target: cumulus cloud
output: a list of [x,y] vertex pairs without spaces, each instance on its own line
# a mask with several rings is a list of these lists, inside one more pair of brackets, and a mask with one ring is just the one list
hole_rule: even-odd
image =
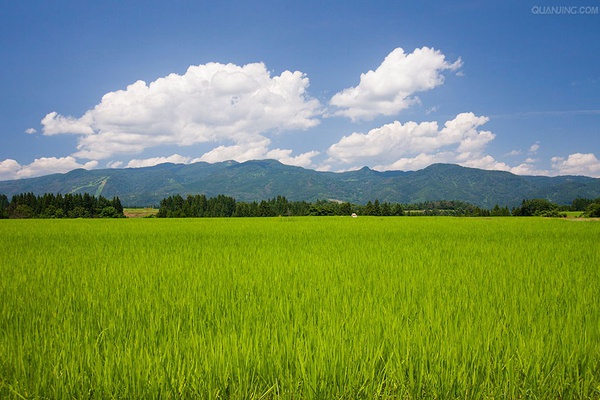
[[258,159],[275,159],[285,164],[298,166],[307,167],[312,163],[312,158],[321,153],[317,151],[310,151],[296,156],[292,156],[292,150],[286,149],[268,149],[271,142],[268,138],[258,136],[253,140],[243,141],[233,145],[228,146],[222,145],[215,148],[204,154],[199,158],[191,162],[202,161],[211,163],[232,160],[240,162]]
[[74,157],[68,156],[59,158],[53,157],[44,157],[37,159],[35,159],[33,163],[23,166],[19,172],[17,173],[19,177],[30,177],[39,176],[52,173],[65,173],[78,168],[91,169],[98,167],[98,162],[94,160],[83,164],[78,163]]
[[375,165],[373,168],[377,170],[417,170],[422,169],[434,163],[445,163],[452,162],[454,155],[450,153],[441,152],[434,154],[429,154],[421,153],[413,157],[403,157],[390,164],[382,165]]
[[512,167],[508,170],[511,172],[518,175],[531,175],[546,176],[551,175],[549,171],[544,169],[541,169],[530,163],[526,162],[514,167]]
[[29,128],[25,130],[25,133],[29,134],[33,134],[37,133],[37,130],[34,128]]
[[[272,76],[262,62],[239,66],[232,64],[209,63],[204,65],[190,66],[183,75],[171,74],[148,84],[139,80],[123,90],[107,93],[99,104],[79,118],[61,115],[56,112],[49,113],[42,121],[44,135],[65,134],[79,135],[77,150],[72,156],[90,159],[104,159],[116,154],[137,154],[147,148],[165,145],[177,145],[184,146],[208,142],[232,142],[244,147],[246,143],[265,141],[267,135],[290,130],[306,129],[318,125],[321,112],[321,104],[307,95],[309,81],[304,73],[285,71],[278,76]],[[217,146],[216,153],[224,151]]]
[[495,160],[492,156],[488,155],[477,156],[473,157],[471,153],[462,153],[457,156],[453,161],[463,166],[467,167],[490,170],[495,170],[510,171],[511,167],[505,163]]
[[[132,159],[124,166],[127,168],[137,168],[153,166],[164,163],[187,164],[198,162],[207,162],[212,163],[233,160],[240,162],[259,159],[272,159],[280,161],[284,164],[305,167],[311,166],[312,158],[320,153],[317,151],[306,152],[296,156],[292,156],[292,150],[276,149],[269,150],[268,146],[271,142],[267,140],[258,146],[248,143],[229,146],[220,146],[206,153],[198,158],[194,158],[177,154],[166,157],[155,157],[143,159]],[[117,168],[123,166],[123,162],[119,161],[117,162],[112,162],[107,165],[110,168]]]
[[416,166],[422,166],[434,162],[451,162],[460,158],[460,155],[469,155],[471,159],[478,158],[488,143],[494,139],[495,135],[488,131],[478,130],[478,127],[486,123],[489,118],[482,116],[476,116],[472,113],[463,113],[458,115],[452,120],[446,121],[443,128],[439,129],[437,122],[411,122],[402,123],[397,121],[372,130],[365,134],[356,132],[344,137],[337,143],[330,146],[327,152],[330,158],[327,162],[336,162],[348,164],[378,165],[378,169],[412,169]]
[[17,161],[13,159],[7,159],[0,162],[0,180],[18,179],[17,173],[21,169],[21,165]]
[[60,115],[56,112],[51,112],[44,117],[41,122],[43,126],[43,131],[44,135],[69,134],[77,134],[86,135],[93,134],[94,131],[91,125],[91,115],[87,114],[79,119],[73,117]]
[[434,163],[453,163],[468,167],[482,169],[493,170],[512,171],[511,167],[503,162],[499,162],[489,155],[474,155],[470,153],[458,153],[450,151],[444,151],[436,153],[430,154],[421,153],[413,157],[403,157],[391,164],[387,165],[378,165],[373,168],[377,170],[417,170],[422,169]]
[[36,159],[31,163],[27,165],[21,165],[14,160],[8,159],[0,162],[0,179],[6,180],[35,177],[55,173],[65,173],[78,168],[91,169],[98,167],[98,161],[92,161],[82,164],[78,163],[74,157],[68,156],[59,158],[53,157],[44,157]]
[[250,140],[245,140],[229,146],[221,145],[203,154],[198,160],[211,163],[232,160],[242,162],[254,159],[263,159],[268,151],[268,147],[270,143],[270,139],[260,136]]
[[[486,148],[495,137],[493,133],[480,128],[490,119],[465,112],[439,126],[437,122],[394,122],[372,129],[366,133],[356,132],[342,138],[327,149],[328,159],[317,163],[312,162],[321,152],[315,150],[296,155],[291,149],[271,148],[273,135],[288,131],[309,129],[318,125],[324,112],[320,103],[308,95],[309,79],[301,72],[285,71],[274,77],[261,62],[244,65],[210,63],[189,67],[184,74],[171,74],[149,83],[138,81],[121,90],[105,94],[97,105],[78,117],[51,112],[42,119],[42,133],[47,136],[69,134],[78,137],[77,149],[68,157],[43,157],[25,166],[10,158],[0,162],[0,179],[11,179],[36,176],[80,168],[96,168],[99,160],[113,158],[124,160],[123,155],[137,154],[137,158],[126,161],[111,161],[106,164],[108,168],[150,166],[166,162],[181,163],[235,161],[241,162],[254,159],[276,159],[285,164],[309,167],[319,164],[318,170],[347,170],[365,165],[381,170],[415,170],[439,162],[453,163],[476,168],[504,170],[528,175],[575,174],[600,176],[600,163],[594,154],[578,153],[552,159],[552,172],[537,168],[539,142],[521,150],[513,150],[506,156],[528,155],[523,164],[512,167],[486,154]],[[441,86],[450,71],[460,75],[461,60],[450,61],[439,51],[426,46],[409,53],[400,48],[393,50],[376,69],[363,73],[357,86],[348,88],[334,95],[329,102],[331,116],[347,117],[354,121],[394,115],[420,101],[416,94]],[[162,157],[144,158],[140,154],[149,148],[163,146],[190,146],[201,143],[213,143],[211,150],[189,156],[174,154]],[[427,115],[438,112],[437,105],[424,110]],[[26,134],[35,134],[37,130],[29,127]]]
[[563,157],[553,157],[551,160],[553,169],[560,175],[582,175],[596,177],[600,177],[600,160],[592,153],[583,154],[581,153],[570,154],[566,159]]
[[431,107],[425,111],[425,114],[429,115],[430,114],[437,112],[439,110],[439,106],[433,106]]
[[523,163],[515,167],[513,167],[503,162],[497,160],[493,157],[489,155],[474,156],[470,153],[438,152],[440,153],[428,154],[422,153],[414,157],[404,157],[389,165],[378,165],[373,168],[377,170],[417,170],[422,169],[434,163],[452,163],[468,167],[487,170],[494,170],[505,171],[520,175],[542,175],[546,176],[550,174],[547,170],[540,169],[531,164]]
[[279,161],[284,164],[302,167],[309,167],[312,163],[312,158],[320,154],[320,151],[311,151],[300,154],[297,156],[292,156],[292,150],[275,149],[268,152],[266,158],[275,159]]
[[[551,175],[550,171],[538,168],[535,164],[538,160],[530,158],[518,166],[511,166],[486,153],[487,145],[496,138],[492,132],[479,129],[489,121],[488,117],[476,115],[472,113],[461,113],[451,120],[446,121],[441,129],[436,122],[411,122],[401,123],[397,121],[372,130],[366,134],[356,133],[346,136],[328,149],[329,158],[322,169],[331,170],[333,165],[337,165],[342,170],[363,165],[372,165],[375,170],[418,170],[435,163],[452,163],[479,169],[506,171],[521,175]],[[571,157],[571,160],[554,158],[555,169],[567,169],[566,165],[585,165],[591,168],[596,164],[589,154],[584,157]],[[531,147],[529,151],[535,151],[540,147],[538,142]],[[513,151],[508,155],[519,155],[522,151]]]
[[[538,168],[534,165],[538,160],[530,158],[518,166],[513,166],[497,160],[485,152],[487,145],[496,137],[492,132],[481,130],[480,126],[488,122],[488,117],[477,116],[472,113],[463,113],[446,122],[441,130],[436,122],[407,122],[403,124],[397,121],[372,130],[366,134],[356,133],[343,137],[340,141],[329,148],[327,153],[329,157],[319,170],[346,170],[368,165],[377,170],[418,170],[435,163],[453,163],[468,167],[490,170],[500,170],[522,175],[551,175],[550,171]],[[556,166],[561,159],[552,159]],[[588,159],[590,165],[594,165],[592,159]],[[521,154],[516,151],[512,154]]]
[[166,163],[182,164],[186,164],[190,163],[191,158],[177,154],[172,155],[167,157],[156,157],[144,159],[134,159],[130,160],[126,166],[128,168],[137,168],[154,166],[159,164]]
[[530,146],[529,151],[530,154],[536,154],[540,147],[540,142],[538,141],[536,142]]
[[426,47],[419,49],[415,49],[412,53],[406,54],[402,48],[397,48],[390,53],[375,71],[371,70],[361,75],[359,86],[348,88],[334,95],[330,101],[330,105],[339,108],[332,115],[349,117],[354,121],[361,119],[370,119],[379,115],[393,115],[420,101],[414,94],[432,89],[444,83],[443,71],[455,71],[463,65],[460,59],[452,63],[447,62],[444,55],[440,51]]
[[106,164],[107,168],[118,168],[122,167],[123,163],[122,161],[112,161]]

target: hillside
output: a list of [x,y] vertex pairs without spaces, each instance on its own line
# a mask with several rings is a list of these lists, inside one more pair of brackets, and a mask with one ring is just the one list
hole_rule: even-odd
[[501,171],[491,171],[463,167],[451,164],[435,164],[421,170],[408,172],[398,171],[378,172],[365,167],[360,170],[342,173],[322,172],[282,164],[273,160],[257,160],[241,163],[232,161],[210,164],[202,162],[188,165],[168,163],[144,168],[84,170],[80,169],[63,174],[55,174],[34,178],[6,181],[0,181],[0,193],[10,196],[31,191],[35,194],[52,193],[89,193],[110,198],[118,195],[125,206],[139,206],[158,205],[161,199],[176,194],[186,195],[204,193],[209,197],[224,194],[242,201],[258,201],[280,195],[292,200],[306,200],[333,199],[363,204],[370,200],[404,203],[415,203],[432,200],[462,200],[488,209],[497,204],[510,207],[519,205],[523,199],[544,198],[559,204],[567,204],[577,197],[590,198],[600,197],[600,179],[580,176],[541,177],[537,176],[521,176]]

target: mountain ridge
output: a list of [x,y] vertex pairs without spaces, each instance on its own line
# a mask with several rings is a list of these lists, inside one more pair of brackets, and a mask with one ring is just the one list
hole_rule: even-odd
[[0,181],[0,193],[9,196],[29,192],[39,195],[46,193],[87,193],[109,197],[119,196],[124,206],[144,206],[157,205],[163,198],[173,195],[204,194],[208,196],[223,194],[233,197],[240,201],[259,201],[280,195],[295,201],[313,201],[331,198],[361,204],[378,199],[383,202],[412,203],[442,200],[456,200],[465,201],[484,208],[490,208],[497,204],[511,207],[520,205],[523,199],[544,198],[559,204],[568,204],[577,197],[590,198],[600,197],[600,179],[582,176],[561,176],[553,177],[516,175],[506,171],[483,170],[451,164],[433,164],[418,171],[378,171],[365,167],[358,170],[343,172],[318,171],[283,164],[275,160],[252,160],[244,162],[228,161],[210,164],[205,162],[190,164],[163,163],[151,167],[94,170],[76,169],[63,174],[52,174],[39,177]]

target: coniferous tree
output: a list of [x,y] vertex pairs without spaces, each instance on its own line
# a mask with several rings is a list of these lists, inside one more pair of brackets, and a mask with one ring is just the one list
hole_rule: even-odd
[[0,219],[3,219],[8,218],[8,208],[9,204],[10,204],[7,196],[3,194],[0,194]]
[[373,203],[369,200],[362,210],[362,214],[367,215],[369,216],[374,215],[374,207]]
[[114,197],[111,202],[113,207],[114,207],[117,212],[117,214],[123,215],[123,213],[124,209],[120,200],[118,196],[116,197]]

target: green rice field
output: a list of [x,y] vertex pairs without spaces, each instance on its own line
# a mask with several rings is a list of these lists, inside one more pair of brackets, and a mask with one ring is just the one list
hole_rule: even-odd
[[600,222],[542,218],[362,217],[300,217],[296,218],[0,220],[0,399],[141,399],[150,398],[313,399],[600,399]]

